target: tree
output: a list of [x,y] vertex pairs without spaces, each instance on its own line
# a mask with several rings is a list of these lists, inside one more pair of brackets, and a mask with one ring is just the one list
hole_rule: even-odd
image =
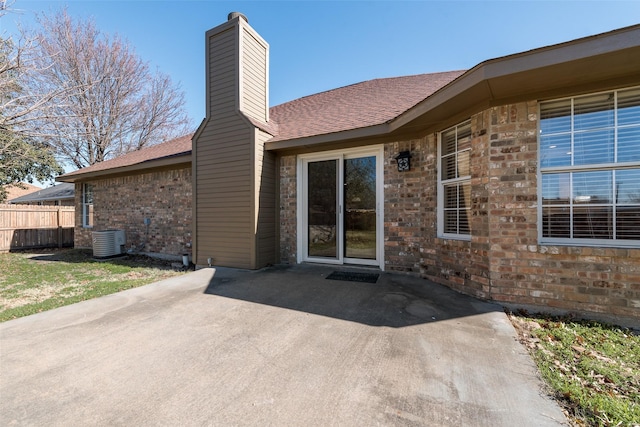
[[[61,173],[62,169],[55,159],[50,147],[36,141],[31,136],[28,130],[29,116],[39,109],[45,110],[55,93],[42,93],[36,94],[30,93],[24,89],[23,81],[35,71],[32,54],[34,50],[34,40],[22,38],[17,44],[10,38],[0,37],[0,204],[6,200],[6,186],[21,186],[24,181],[32,182],[36,179],[44,182]],[[0,18],[5,14],[6,8],[0,9]]]
[[127,42],[117,36],[111,37],[100,33],[92,20],[75,22],[64,10],[51,17],[41,17],[36,60],[39,74],[26,83],[31,93],[55,93],[51,100],[51,109],[40,109],[32,112],[38,141],[54,148],[59,159],[80,168],[94,164],[189,132],[191,124],[184,110],[184,93],[171,81],[170,77],[159,72],[151,72],[149,65],[141,60]]
[[20,134],[16,133],[0,128],[0,203],[4,202],[7,196],[5,186],[13,186],[22,187],[22,182],[27,181],[31,183],[36,179],[43,182],[63,172],[63,170],[58,164],[49,148],[38,143],[30,141]]

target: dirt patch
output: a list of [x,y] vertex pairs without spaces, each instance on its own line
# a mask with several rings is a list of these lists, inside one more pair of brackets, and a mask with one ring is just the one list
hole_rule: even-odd
[[42,285],[37,287],[24,289],[17,292],[11,297],[7,297],[0,295],[0,306],[4,309],[9,309],[31,304],[42,302],[54,297],[64,297],[66,298],[81,294],[83,291],[80,286],[77,287],[69,286],[69,284],[64,284],[64,289],[61,290],[60,285]]
[[[93,298],[133,287],[140,286],[180,274],[172,269],[170,261],[152,258],[141,255],[126,255],[122,257],[98,261],[93,258],[91,250],[64,249],[64,250],[47,249],[0,254],[0,316],[5,315],[9,318],[49,309],[86,299]],[[21,307],[32,307],[25,310]]]

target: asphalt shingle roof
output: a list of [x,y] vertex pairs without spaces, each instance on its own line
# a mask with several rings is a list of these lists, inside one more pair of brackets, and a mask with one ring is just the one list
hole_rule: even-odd
[[274,136],[271,142],[308,137],[373,126],[389,122],[428,97],[464,73],[464,71],[445,72],[390,78],[375,79],[305,97],[270,108],[270,118],[278,124],[278,135]]
[[113,159],[98,163],[88,167],[72,172],[66,174],[63,176],[72,176],[78,174],[82,174],[135,165],[149,161],[181,155],[186,155],[190,154],[192,147],[191,139],[194,134],[188,134],[162,143],[131,152]]
[[74,184],[70,183],[62,183],[54,186],[32,192],[28,194],[11,200],[10,202],[16,204],[31,202],[50,200],[69,199],[74,198],[75,191],[74,190]]
[[[274,135],[268,142],[282,141],[363,128],[387,123],[425,99],[464,73],[464,70],[399,77],[374,79],[304,97],[270,108],[270,124],[258,126]],[[193,133],[166,142],[129,153],[64,175],[68,177],[140,164],[148,161],[189,154],[192,148],[191,141]]]

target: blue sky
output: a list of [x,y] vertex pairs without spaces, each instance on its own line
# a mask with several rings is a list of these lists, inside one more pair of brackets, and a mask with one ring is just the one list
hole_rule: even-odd
[[286,1],[111,1],[89,0],[43,1],[15,0],[11,6],[14,11],[0,19],[0,31],[4,36],[14,34],[17,22],[26,27],[34,26],[36,13],[50,13],[66,6],[70,15],[81,18],[93,17],[99,29],[106,33],[117,33],[128,40],[142,58],[180,83],[186,94],[188,112],[196,126],[204,116],[204,32],[225,21],[229,12],[240,11],[248,17],[250,24],[270,43],[270,104],[275,105],[310,94],[370,79],[433,72],[468,69],[485,60],[603,32],[638,23],[640,19],[640,1]]

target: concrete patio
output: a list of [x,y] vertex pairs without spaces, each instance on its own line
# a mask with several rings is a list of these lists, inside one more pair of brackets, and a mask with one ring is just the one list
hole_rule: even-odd
[[545,395],[533,365],[501,307],[470,298],[424,280],[403,275],[382,273],[375,284],[324,279],[337,268],[304,265],[251,271],[228,269],[207,269],[135,289],[0,324],[0,425],[338,425],[353,426],[390,425],[563,426],[567,422],[557,404]]

